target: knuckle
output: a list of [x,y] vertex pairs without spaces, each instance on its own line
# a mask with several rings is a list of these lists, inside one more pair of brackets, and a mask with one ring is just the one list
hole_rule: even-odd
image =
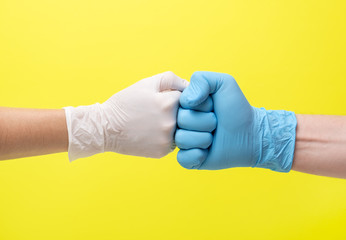
[[161,126],[161,130],[166,134],[170,134],[172,132],[176,129],[176,122],[174,121],[175,122],[171,121],[173,122],[168,122]]
[[198,161],[199,162],[203,162],[204,158],[204,153],[202,149],[196,149],[196,153],[195,157]]
[[208,133],[207,137],[206,148],[208,148],[212,143],[213,139],[213,135],[210,133]]
[[177,129],[175,135],[175,141],[177,145],[177,146],[181,145],[181,142],[184,137],[183,136],[183,131],[181,129]]
[[163,73],[162,76],[162,77],[169,78],[175,77],[175,74],[171,71],[167,71]]
[[226,78],[225,76],[225,80],[226,80],[232,83],[236,83],[236,82],[235,78],[231,75],[229,74],[225,74]]
[[183,109],[181,108],[180,107],[177,115],[177,120],[179,128],[180,126],[184,125],[184,120],[186,117],[186,111]]
[[165,96],[165,99],[163,96],[158,98],[157,101],[157,103],[159,107],[159,109],[165,112],[170,111],[173,109],[175,110],[175,113],[177,113],[177,110],[179,106],[179,101],[180,93],[176,93],[175,95]]
[[170,110],[170,108],[171,110],[173,106],[172,101],[171,101],[167,99],[160,99],[158,105],[159,103],[159,109],[164,112],[166,112]]
[[159,145],[155,153],[155,157],[157,158],[161,158],[165,156],[172,151],[172,146],[173,144],[171,140],[170,142],[166,143],[163,142],[159,144]]
[[177,122],[178,126],[184,129],[184,128],[188,128],[187,127],[192,120],[193,122],[192,116],[191,116],[193,112],[192,112],[193,110],[184,109],[180,108],[178,112],[177,118]]
[[185,150],[179,150],[179,151],[177,155],[177,160],[181,167],[182,166],[183,168],[190,169],[189,165],[188,167],[186,161],[186,155],[185,157],[186,153]]
[[215,129],[217,125],[217,118],[215,113],[213,112],[210,113],[211,119],[211,123],[212,121],[211,127],[212,125],[212,131],[215,130]]
[[203,72],[199,71],[194,72],[191,76],[190,81],[195,81],[200,78],[203,74]]

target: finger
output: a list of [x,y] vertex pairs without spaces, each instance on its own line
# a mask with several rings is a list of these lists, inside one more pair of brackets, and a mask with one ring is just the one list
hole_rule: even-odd
[[190,83],[188,87],[184,90],[180,100],[181,107],[193,109],[207,99],[209,95],[215,93],[220,87],[222,80],[226,75],[229,76],[228,74],[210,72],[206,72],[200,71],[202,72],[195,72],[191,77]]
[[161,92],[171,90],[177,90],[182,92],[189,84],[189,82],[179,77],[172,72],[170,71],[168,71],[161,74],[160,75],[159,88],[159,92]]
[[197,131],[207,132],[211,132],[216,129],[217,121],[215,114],[212,112],[201,112],[187,109],[179,108],[177,118],[177,123],[179,127],[179,128],[188,130]]
[[162,96],[161,97],[160,100],[165,101],[171,102],[177,105],[178,107],[179,105],[179,101],[181,94],[181,92],[177,90],[172,91],[170,90],[168,91],[158,93]]
[[179,151],[177,155],[177,159],[179,164],[183,167],[187,169],[197,169],[200,167],[207,157],[208,153],[208,150],[201,149],[195,148],[197,149],[181,150]]
[[181,93],[181,92],[176,90],[174,91],[170,91],[160,92],[159,94],[159,98],[161,109],[165,111],[170,111],[172,115],[171,117],[174,117],[174,120],[176,120],[178,110],[179,106],[179,100]]
[[211,96],[208,96],[208,97],[205,101],[193,108],[194,110],[199,111],[205,112],[209,112],[213,111],[213,102]]
[[177,129],[176,133],[175,134],[175,142],[178,148],[183,149],[188,149],[197,148],[206,149],[212,144],[213,138],[212,134],[208,132],[189,131],[187,130],[181,129]]

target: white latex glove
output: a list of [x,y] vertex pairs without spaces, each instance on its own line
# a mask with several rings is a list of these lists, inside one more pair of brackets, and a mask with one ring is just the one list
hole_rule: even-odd
[[123,90],[115,94],[102,104],[98,103],[89,106],[69,107],[63,108],[65,109],[69,140],[69,146],[68,153],[70,161],[100,153],[111,151],[123,154],[156,158],[160,158],[166,155],[175,148],[173,137],[176,127],[176,118],[180,95],[188,83],[171,72],[165,72],[142,80]]

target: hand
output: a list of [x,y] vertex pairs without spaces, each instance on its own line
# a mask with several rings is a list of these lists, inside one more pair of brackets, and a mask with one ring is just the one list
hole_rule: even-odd
[[[190,169],[207,169],[212,170],[236,167],[257,167],[268,168],[277,171],[288,172],[291,168],[293,158],[295,139],[295,130],[297,122],[294,113],[286,111],[267,111],[263,108],[259,109],[250,105],[233,77],[227,74],[208,72],[196,72],[192,75],[190,84],[183,92],[180,99],[181,108],[178,113],[178,129],[175,136],[175,141],[180,150],[177,157],[180,164],[184,167]],[[208,112],[196,111],[199,105],[205,101],[211,95],[214,107],[214,112]]]
[[142,80],[127,88],[117,93],[102,104],[97,103],[89,106],[81,106],[76,108],[70,107],[65,107],[69,138],[69,157],[71,161],[78,158],[90,156],[94,154],[108,151],[131,155],[158,158],[163,157],[174,149],[173,138],[176,127],[176,116],[181,93],[189,83],[170,72],[166,72]]

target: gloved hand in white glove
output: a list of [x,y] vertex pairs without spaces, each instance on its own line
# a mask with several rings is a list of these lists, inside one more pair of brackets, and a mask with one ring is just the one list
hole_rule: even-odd
[[176,127],[176,118],[180,95],[183,90],[188,86],[188,82],[180,78],[171,72],[165,72],[142,80],[123,90],[115,94],[105,102],[101,104],[97,103],[89,106],[69,107],[63,108],[65,109],[69,140],[69,144],[68,153],[70,161],[100,153],[107,152],[115,152],[130,155],[156,158],[160,158],[166,155],[175,148],[173,137]]

